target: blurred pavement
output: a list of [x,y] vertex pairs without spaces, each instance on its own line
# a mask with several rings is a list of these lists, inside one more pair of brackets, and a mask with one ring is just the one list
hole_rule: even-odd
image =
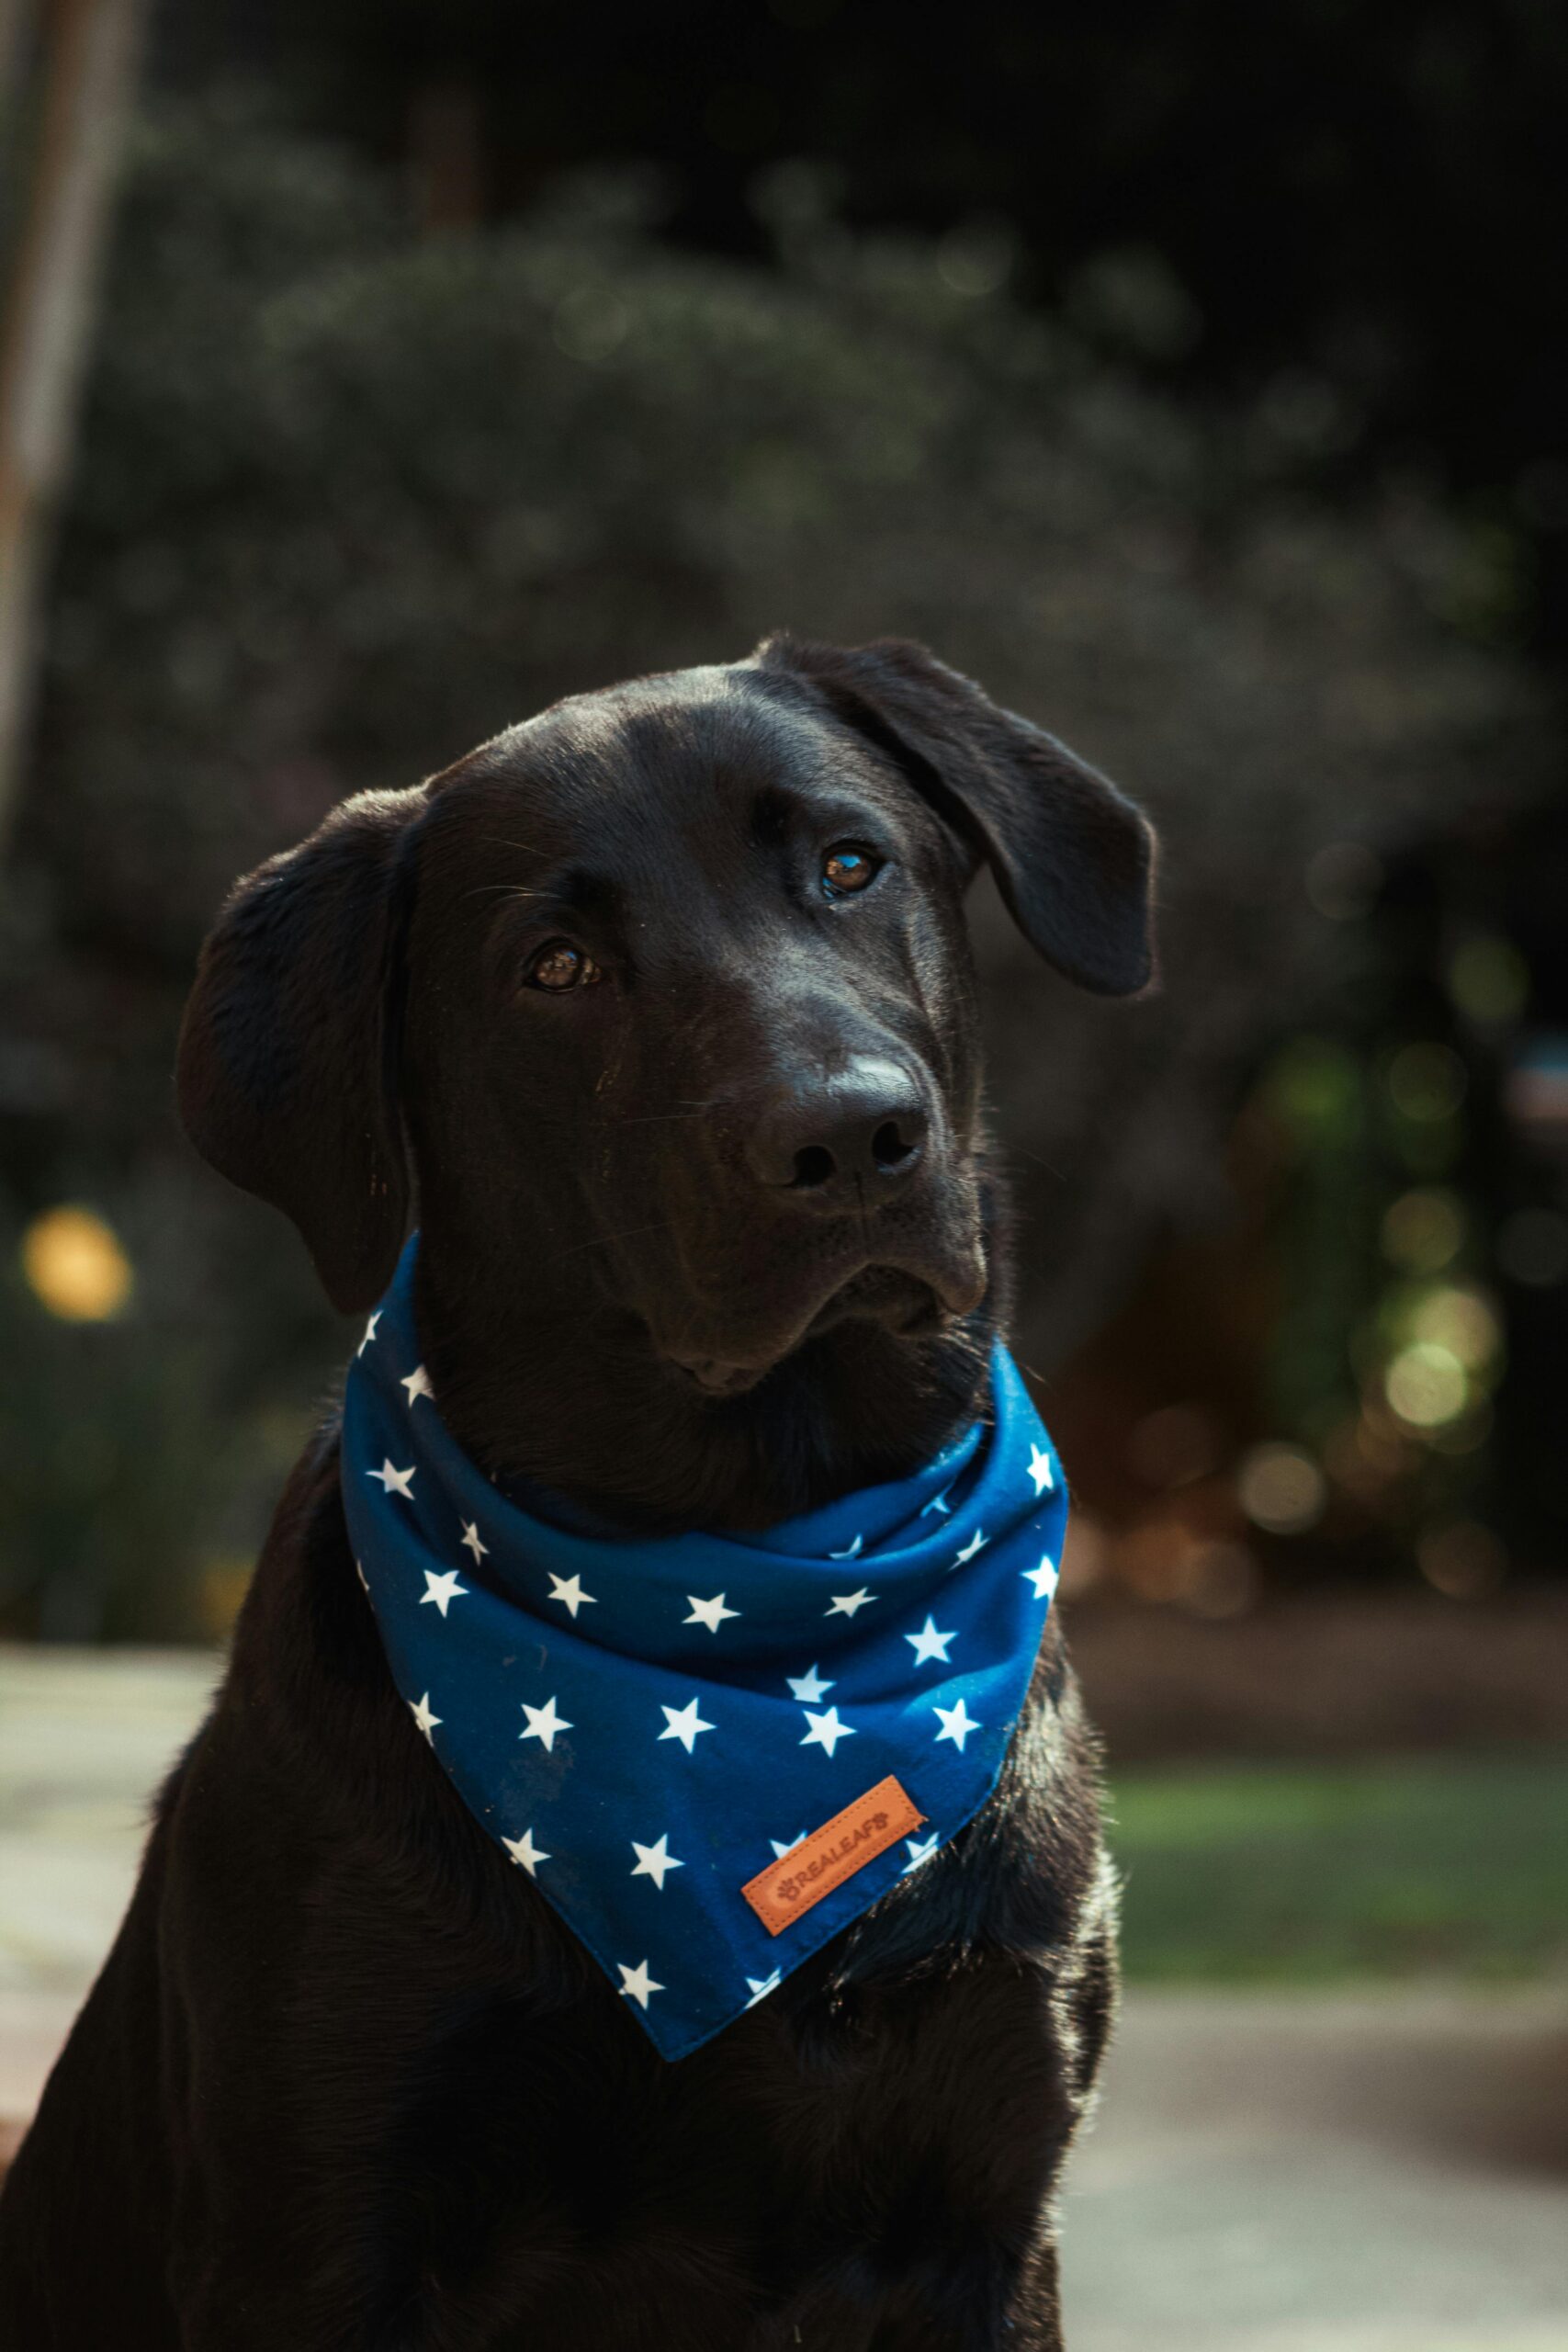
[[50,2064],[118,1927],[135,1877],[150,1797],[197,1722],[220,1670],[217,1657],[202,1651],[134,1652],[0,1645],[0,2136],[29,2113]]
[[1140,1991],[1129,1996],[1106,2079],[1100,2120],[1077,2152],[1064,2203],[1065,2296],[1070,2352],[1563,2352],[1568,2344],[1568,2018],[1560,1996],[1451,1994],[1193,1994]]
[[[1065,2199],[1066,2302],[1073,2352],[1563,2352],[1568,2341],[1568,2014],[1557,1995],[1381,1991],[1372,1995],[1134,1992],[1128,2000],[1098,2123],[1075,2159]],[[0,1649],[0,2131],[23,2120],[120,1914],[133,1876],[149,1793],[197,1720],[218,1668],[209,1654]]]

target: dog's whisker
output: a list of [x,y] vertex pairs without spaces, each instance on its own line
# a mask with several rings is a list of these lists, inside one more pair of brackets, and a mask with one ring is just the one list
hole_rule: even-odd
[[569,1259],[588,1250],[605,1248],[625,1240],[668,1229],[671,1222],[667,1217],[641,1227],[606,1235],[597,1236],[559,1253],[559,1260]]
[[613,1122],[619,1125],[651,1124],[691,1119],[701,1116],[716,1106],[716,1102],[696,1104],[688,1109],[656,1114],[612,1114]]
[[1025,1159],[1061,1182],[1065,1172],[1054,1163],[1014,1139],[1010,1142],[1008,1148],[1010,1154]]
[[479,838],[486,845],[498,846],[513,850],[525,854],[542,855],[547,854],[536,845],[525,843],[498,836],[480,836]]

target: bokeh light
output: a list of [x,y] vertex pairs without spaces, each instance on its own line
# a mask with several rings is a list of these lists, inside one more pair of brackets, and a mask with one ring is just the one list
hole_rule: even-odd
[[951,292],[979,300],[999,291],[1008,279],[1013,262],[1015,242],[1005,221],[976,221],[953,230],[936,243],[933,258],[938,277]]
[[1440,1524],[1422,1533],[1416,1551],[1421,1574],[1436,1589],[1455,1600],[1481,1599],[1497,1589],[1507,1574],[1507,1557],[1505,1546],[1491,1530],[1472,1519]]
[[1426,1431],[1456,1420],[1465,1409],[1470,1393],[1465,1365],[1450,1348],[1437,1341],[1419,1340],[1401,1351],[1387,1367],[1383,1385],[1388,1403],[1397,1417],[1410,1427]]
[[1502,1327],[1493,1304],[1480,1290],[1459,1285],[1445,1285],[1430,1291],[1415,1309],[1411,1318],[1412,1336],[1417,1340],[1433,1342],[1450,1352],[1469,1373],[1476,1373],[1497,1359],[1502,1348]]
[[1237,1475],[1237,1490],[1244,1510],[1253,1522],[1270,1533],[1299,1534],[1317,1522],[1325,1506],[1327,1490],[1323,1473],[1313,1457],[1298,1446],[1271,1442],[1254,1448],[1244,1457]]
[[1456,1257],[1466,1237],[1462,1204],[1455,1193],[1439,1187],[1420,1187],[1403,1193],[1392,1203],[1383,1216],[1381,1238],[1383,1253],[1390,1261],[1412,1272],[1430,1274],[1441,1272]]
[[37,1299],[51,1315],[67,1321],[94,1322],[111,1319],[126,1306],[134,1283],[130,1261],[110,1225],[94,1211],[78,1205],[62,1204],[35,1216],[23,1234],[20,1250],[23,1274]]

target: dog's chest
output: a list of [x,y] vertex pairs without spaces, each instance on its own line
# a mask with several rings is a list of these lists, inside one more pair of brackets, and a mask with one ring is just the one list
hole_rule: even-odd
[[883,2248],[895,2265],[926,2259],[923,2215],[963,2211],[981,2236],[1010,2227],[1046,2179],[1059,2101],[1047,2006],[1033,1973],[998,1957],[881,1991],[798,1992],[788,2015],[744,2021],[695,2058],[669,2068],[597,2013],[550,2033],[498,2014],[446,2082],[427,2136],[432,2153],[467,2138],[457,2194],[449,2167],[434,2162],[412,2202],[430,2217],[431,2235],[419,2267],[434,2305],[483,2317],[474,2343],[504,2342],[510,2326],[564,2352],[656,2339],[667,2350],[744,2342],[754,2314]]

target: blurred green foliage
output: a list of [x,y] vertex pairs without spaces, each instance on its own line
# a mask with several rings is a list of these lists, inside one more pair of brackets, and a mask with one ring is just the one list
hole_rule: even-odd
[[926,635],[1010,692],[1091,728],[1108,759],[1163,804],[1201,792],[1203,822],[1261,831],[1271,864],[1295,863],[1281,822],[1297,793],[1372,821],[1456,789],[1479,743],[1506,785],[1508,728],[1530,705],[1510,673],[1435,619],[1470,561],[1468,542],[1410,489],[1344,522],[1303,496],[1266,413],[1243,431],[1207,431],[997,289],[961,293],[923,243],[851,238],[818,209],[808,174],[782,175],[772,202],[782,265],[771,274],[682,255],[654,241],[636,179],[580,184],[520,228],[412,241],[386,187],[362,164],[276,130],[238,99],[168,116],[141,133],[110,285],[59,578],[31,836],[71,916],[182,968],[235,864],[288,839],[345,787],[410,779],[558,694],[637,669],[738,652],[771,624],[849,637],[894,628]]
[[256,1240],[225,1199],[214,1214],[199,1170],[141,1166],[119,1187],[120,1238],[136,1273],[126,1305],[101,1319],[69,1319],[50,1312],[22,1276],[17,1227],[0,1224],[0,1437],[6,1470],[0,1481],[0,1628],[59,1639],[183,1640],[224,1633],[280,1487],[321,1408],[322,1367],[335,1350],[333,1319],[312,1295],[308,1276]]
[[[96,1203],[130,1240],[139,1290],[120,1326],[40,1341],[37,1307],[12,1284],[0,1297],[0,1358],[39,1362],[0,1392],[0,1447],[28,1453],[29,1501],[5,1523],[7,1622],[130,1632],[168,1625],[209,1565],[254,1543],[272,1415],[294,1430],[341,1340],[285,1234],[192,1170],[169,1118],[167,1078],[179,1005],[203,928],[234,874],[305,831],[347,790],[410,781],[555,696],[635,672],[739,654],[773,625],[844,639],[910,632],[1078,745],[1147,801],[1167,839],[1164,995],[1135,1012],[1080,1001],[1032,965],[984,895],[976,925],[992,989],[994,1095],[1021,1176],[1025,1359],[1047,1370],[1105,1318],[1156,1234],[1224,1212],[1223,1148],[1237,1090],[1263,1046],[1360,968],[1357,928],[1327,920],[1303,884],[1314,858],[1347,841],[1385,848],[1475,799],[1527,795],[1551,750],[1541,695],[1490,642],[1472,544],[1415,481],[1331,507],[1277,401],[1222,421],[1185,413],[944,242],[847,232],[807,167],[776,171],[759,197],[777,254],[771,269],[682,254],[653,234],[654,199],[633,174],[565,186],[518,225],[418,238],[373,166],[276,122],[251,96],[162,107],[137,132],[55,581],[36,753],[1,944],[0,1118],[16,1220],[64,1197]],[[76,1452],[44,1438],[51,1382],[71,1391]]]
[[1303,1032],[1280,1047],[1264,1067],[1257,1099],[1278,1126],[1284,1161],[1273,1207],[1275,1257],[1288,1276],[1266,1349],[1269,1425],[1323,1459],[1342,1495],[1354,1499],[1366,1529],[1380,1524],[1416,1540],[1426,1569],[1438,1587],[1476,1598],[1502,1577],[1499,1548],[1474,1513],[1484,1507],[1494,1396],[1504,1368],[1503,1312],[1494,1283],[1483,1204],[1459,1182],[1474,1150],[1466,1113],[1471,1074],[1454,1048],[1432,1039],[1391,1045],[1385,995],[1372,992],[1372,1019],[1348,1020],[1338,1037]]
[[1562,1978],[1568,1972],[1568,1853],[1561,1835],[1568,1773],[1560,1752],[1539,1755],[1385,1760],[1326,1767],[1258,1766],[1116,1776],[1112,1847],[1123,1876],[1123,1958],[1130,1977],[1141,1981],[1315,1983],[1348,1977]]

